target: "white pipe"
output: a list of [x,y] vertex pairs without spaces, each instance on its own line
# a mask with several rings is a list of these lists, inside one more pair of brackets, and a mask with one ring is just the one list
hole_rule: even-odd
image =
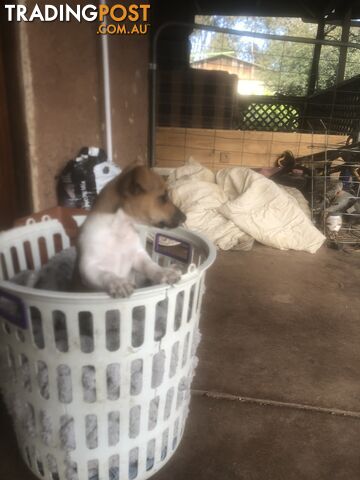
[[[105,121],[106,147],[109,162],[113,162],[113,151],[112,128],[111,96],[110,74],[109,65],[109,57],[108,38],[107,34],[102,34],[101,42],[103,79],[104,97]],[[106,0],[100,0],[100,4],[106,4]],[[105,18],[105,24],[107,24],[106,16]]]

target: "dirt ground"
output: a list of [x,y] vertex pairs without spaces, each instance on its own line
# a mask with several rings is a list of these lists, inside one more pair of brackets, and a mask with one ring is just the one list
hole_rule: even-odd
[[[182,443],[172,460],[154,479],[159,480],[216,480],[358,480],[360,476],[360,254],[347,254],[324,248],[314,255],[297,252],[279,251],[257,245],[251,252],[220,252],[216,262],[209,272],[201,320],[202,342],[199,348],[200,361],[194,382],[190,416]],[[1,412],[0,446],[3,460],[0,464],[0,480],[30,480],[34,478],[19,459],[8,418]]]

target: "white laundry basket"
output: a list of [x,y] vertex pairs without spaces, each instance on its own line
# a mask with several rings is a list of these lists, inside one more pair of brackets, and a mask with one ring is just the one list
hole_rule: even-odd
[[[111,299],[104,293],[85,293],[81,294],[44,291],[16,285],[8,281],[16,272],[30,267],[37,269],[60,248],[69,247],[69,240],[60,221],[51,219],[0,233],[0,347],[6,358],[5,376],[2,383],[2,392],[12,414],[18,442],[23,458],[36,477],[51,480],[119,480],[147,479],[160,469],[172,456],[182,437],[188,412],[190,385],[196,360],[195,351],[199,339],[198,326],[205,271],[215,260],[215,248],[202,236],[180,229],[169,232],[139,227],[140,234],[149,251],[160,264],[173,263],[175,257],[185,268],[181,281],[173,286],[157,286],[139,289],[129,299]],[[162,241],[169,234],[180,242]]]

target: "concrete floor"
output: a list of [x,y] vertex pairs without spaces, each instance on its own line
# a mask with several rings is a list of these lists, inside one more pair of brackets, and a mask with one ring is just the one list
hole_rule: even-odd
[[[185,437],[175,456],[153,480],[215,479],[269,480],[359,480],[360,473],[360,254],[351,255],[323,248],[315,255],[298,252],[283,252],[258,246],[250,252],[221,252],[207,279],[207,287],[201,323],[203,339],[199,349],[200,362],[193,385],[194,391]],[[3,412],[0,417],[0,447],[3,460],[0,464],[0,480],[34,480],[17,455],[9,421]]]

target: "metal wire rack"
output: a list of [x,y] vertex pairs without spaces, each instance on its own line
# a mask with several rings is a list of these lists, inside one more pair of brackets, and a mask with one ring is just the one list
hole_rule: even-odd
[[[325,144],[314,143],[308,146],[311,150],[322,148],[322,152],[311,153],[306,157],[296,159],[300,164],[308,167],[311,172],[310,203],[313,222],[320,228],[327,237],[330,245],[340,248],[346,248],[350,246],[352,250],[360,251],[360,144],[351,145],[346,142],[342,144],[335,144],[325,141]],[[325,139],[327,140],[332,137],[325,130]]]

